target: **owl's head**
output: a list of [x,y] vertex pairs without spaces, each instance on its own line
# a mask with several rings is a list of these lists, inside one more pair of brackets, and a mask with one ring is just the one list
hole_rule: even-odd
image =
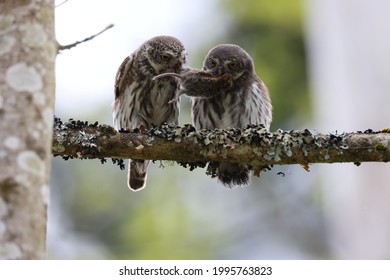
[[186,61],[187,54],[183,44],[176,38],[171,36],[158,36],[153,38],[152,38],[144,43],[142,48],[147,60],[154,71],[158,74],[169,72],[179,73],[183,65]]
[[212,72],[215,76],[221,76],[225,74],[230,74],[233,78],[233,80],[249,80],[253,76],[254,72],[254,66],[253,61],[249,54],[243,49],[240,46],[232,44],[221,44],[211,49],[205,59],[203,64],[204,70],[208,70]]

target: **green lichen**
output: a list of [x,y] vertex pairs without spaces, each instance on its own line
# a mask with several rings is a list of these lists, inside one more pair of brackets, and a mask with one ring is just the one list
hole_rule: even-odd
[[20,31],[23,32],[22,43],[26,46],[35,48],[42,47],[42,42],[47,42],[47,35],[42,25],[36,22],[29,22],[25,24],[24,24],[19,27]]
[[19,166],[22,170],[26,171],[31,174],[39,176],[45,175],[44,174],[45,167],[44,162],[38,155],[35,151],[25,151],[23,152],[22,152],[18,155],[17,160]]
[[387,148],[382,144],[378,144],[374,146],[375,148],[375,150],[380,151],[385,151]]
[[57,153],[61,153],[65,151],[65,147],[64,146],[59,144],[60,145],[56,145],[52,147],[52,151]]
[[10,15],[0,15],[0,34],[3,34],[7,32],[12,28],[14,20],[14,16]]

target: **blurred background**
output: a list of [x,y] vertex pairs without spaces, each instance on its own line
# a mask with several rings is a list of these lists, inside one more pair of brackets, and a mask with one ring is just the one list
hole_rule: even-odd
[[[390,259],[390,206],[389,165],[380,163],[362,164],[359,168],[352,164],[313,164],[308,172],[297,166],[276,166],[259,178],[254,177],[251,185],[245,188],[226,189],[200,169],[191,172],[168,162],[151,164],[146,189],[135,194],[126,188],[126,172],[110,162],[103,165],[97,160],[67,160],[54,157],[51,178],[51,201],[49,207],[48,240],[49,257],[54,259]],[[111,109],[115,73],[123,59],[148,38],[164,34],[179,37],[189,52],[188,65],[199,68],[209,49],[220,43],[233,43],[242,46],[254,58],[257,72],[270,89],[274,110],[274,120],[270,130],[315,129],[323,133],[371,129],[377,130],[389,126],[390,75],[390,2],[383,0],[306,0],[240,0],[172,0],[94,1],[90,0],[68,1],[56,0],[56,32],[59,43],[68,44],[92,35],[111,23],[116,26],[91,41],[58,54],[56,64],[57,87],[55,115],[65,120],[70,118],[112,124]],[[190,123],[190,101],[182,96],[180,124]]]

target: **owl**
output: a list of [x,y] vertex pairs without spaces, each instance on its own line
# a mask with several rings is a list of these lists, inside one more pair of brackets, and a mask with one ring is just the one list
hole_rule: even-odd
[[[178,124],[179,110],[178,102],[168,102],[175,98],[176,91],[178,90],[178,80],[169,77],[153,80],[154,77],[163,73],[180,73],[182,68],[186,61],[186,51],[183,45],[177,38],[169,36],[157,36],[145,42],[137,49],[127,57],[124,60],[117,71],[114,90],[115,94],[115,99],[113,105],[113,121],[114,127],[118,130],[140,128],[140,127],[149,128],[153,126],[159,126],[165,123],[169,123]],[[136,191],[143,189],[145,186],[147,176],[148,160],[131,160],[130,158],[128,168],[128,186],[131,190]]]
[[[269,93],[267,87],[263,82],[256,74],[254,64],[250,55],[238,45],[228,44],[221,44],[211,49],[205,59],[203,65],[203,71],[206,71],[216,77],[229,77],[229,83],[226,83],[225,87],[213,89],[203,95],[197,91],[191,90],[190,85],[184,90],[187,96],[192,96],[192,118],[194,126],[198,129],[233,128],[245,128],[251,124],[256,125],[263,124],[268,130],[272,120],[272,107]],[[247,166],[241,164],[225,163],[212,163],[217,165],[217,175],[219,180],[228,187],[239,185],[247,185],[250,180],[250,175]],[[206,79],[206,85],[211,85]]]

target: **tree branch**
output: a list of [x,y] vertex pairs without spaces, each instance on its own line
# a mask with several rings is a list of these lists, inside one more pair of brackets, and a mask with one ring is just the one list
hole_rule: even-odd
[[136,130],[131,132],[118,132],[113,128],[107,125],[89,124],[85,122],[71,120],[67,123],[62,123],[60,119],[55,119],[52,151],[54,156],[59,156],[83,159],[104,158],[171,160],[181,162],[192,162],[191,166],[205,166],[205,162],[218,161],[249,164],[256,174],[264,165],[285,164],[297,164],[351,162],[357,164],[364,162],[386,162],[390,160],[390,134],[388,129],[381,132],[368,131],[349,133],[334,133],[324,134],[309,130],[297,131],[284,131],[268,132],[261,126],[253,126],[246,129],[228,129],[204,130],[196,131],[190,124],[183,127],[175,127],[167,125],[145,131]]
[[109,25],[104,28],[104,29],[97,33],[84,39],[80,41],[77,41],[71,44],[66,45],[62,45],[58,43],[57,44],[57,51],[58,53],[63,50],[70,49],[80,44],[88,41],[93,39],[106,31],[111,28],[114,27],[114,24],[109,24]]
[[57,8],[61,6],[67,2],[69,1],[67,0],[65,0],[59,4],[54,7]]

